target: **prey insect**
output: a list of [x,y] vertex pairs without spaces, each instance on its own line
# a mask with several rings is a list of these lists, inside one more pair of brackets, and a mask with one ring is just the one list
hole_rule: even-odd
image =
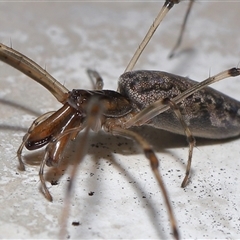
[[[69,90],[58,82],[42,68],[22,54],[1,44],[0,49],[0,56],[1,60],[20,70],[48,89],[63,105],[58,111],[47,113],[36,119],[25,136],[18,151],[18,155],[21,168],[24,168],[22,153],[24,146],[30,150],[36,149],[47,145],[45,155],[41,165],[39,174],[46,198],[51,201],[52,197],[45,183],[43,174],[45,165],[56,166],[60,163],[62,153],[70,139],[74,139],[80,131],[84,131],[81,144],[82,148],[78,155],[79,162],[84,158],[86,147],[86,140],[91,129],[97,132],[102,128],[110,134],[132,138],[141,146],[146,156],[149,160],[154,174],[163,193],[169,213],[173,233],[175,238],[179,238],[175,220],[167,194],[161,176],[158,171],[158,161],[152,149],[145,139],[128,129],[133,126],[147,125],[186,135],[190,145],[188,164],[186,174],[182,185],[186,186],[191,164],[192,152],[194,145],[194,136],[198,136],[214,138],[221,138],[239,135],[238,112],[239,106],[238,102],[209,88],[202,89],[212,83],[231,76],[239,76],[239,68],[234,68],[216,75],[198,84],[191,80],[164,72],[152,71],[132,71],[136,61],[132,60],[130,66],[120,78],[118,91],[102,90],[102,80],[97,72],[90,70],[90,74],[97,82],[95,90]],[[164,15],[175,2],[167,0],[164,8]],[[69,189],[70,189],[77,173],[73,171]],[[161,19],[165,16],[160,13]],[[225,134],[220,133],[225,129]],[[216,121],[214,126],[212,119]]]

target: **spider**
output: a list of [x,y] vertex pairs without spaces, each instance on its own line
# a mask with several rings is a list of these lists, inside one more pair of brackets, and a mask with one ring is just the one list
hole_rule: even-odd
[[[224,127],[220,131],[218,126],[215,128],[212,123],[204,123],[205,130],[197,127],[201,122],[201,105],[199,110],[194,117],[181,113],[187,109],[191,114],[196,107],[194,100],[207,99],[216,100],[223,97],[220,93],[202,88],[214,82],[230,76],[235,76],[239,75],[239,68],[234,68],[216,75],[198,84],[185,78],[162,72],[156,71],[131,71],[135,64],[134,60],[130,62],[134,65],[126,68],[126,72],[120,78],[118,91],[102,90],[102,81],[100,76],[96,71],[90,70],[88,72],[91,77],[96,80],[96,90],[74,90],[70,91],[54,79],[43,69],[31,60],[16,51],[1,44],[1,59],[31,77],[49,90],[63,105],[58,111],[46,113],[35,120],[25,136],[18,152],[20,167],[24,170],[24,166],[21,155],[24,146],[31,150],[37,149],[46,145],[46,153],[41,164],[39,175],[46,198],[51,201],[52,197],[45,183],[43,172],[45,164],[52,166],[57,166],[61,158],[61,155],[66,145],[70,139],[74,139],[79,132],[85,129],[82,138],[82,149],[77,154],[80,162],[85,154],[86,144],[90,129],[97,132],[102,128],[107,132],[112,134],[131,138],[137,141],[142,148],[146,156],[149,160],[153,171],[163,193],[167,206],[170,218],[173,233],[176,239],[179,238],[175,220],[173,215],[168,197],[160,175],[157,170],[158,166],[158,161],[151,147],[144,138],[128,129],[133,126],[139,126],[145,124],[186,135],[190,144],[189,157],[186,175],[182,184],[183,188],[187,183],[191,164],[192,152],[194,144],[194,140],[193,136],[216,138],[231,137],[237,135],[236,129],[233,125],[232,131],[227,131],[222,134]],[[168,82],[163,82],[167,96],[162,93],[155,93],[157,81],[165,78],[176,87],[178,91],[174,92],[169,88]],[[238,108],[238,103],[224,96],[231,109]],[[76,174],[75,172],[77,168],[74,169],[68,191],[70,192],[72,183]],[[189,124],[193,118],[198,118],[200,115],[199,122]],[[193,98],[193,107],[189,106],[187,100]],[[165,5],[174,4],[173,1],[166,1]],[[230,115],[225,108],[226,116]],[[173,120],[172,124],[169,124],[171,118]],[[163,85],[159,85],[160,91]],[[228,121],[232,123],[232,118]],[[179,105],[182,101],[183,105]]]

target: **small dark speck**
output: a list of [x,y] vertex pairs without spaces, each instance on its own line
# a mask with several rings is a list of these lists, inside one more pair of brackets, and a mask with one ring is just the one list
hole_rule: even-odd
[[146,196],[142,196],[142,198],[146,198]]
[[99,148],[99,145],[97,144],[91,144],[91,147]]
[[74,226],[79,226],[80,224],[80,222],[78,221],[73,221],[72,224]]
[[94,173],[90,173],[91,178],[93,175],[94,177]]
[[89,196],[93,196],[95,192],[92,192],[92,191],[88,193]]
[[56,180],[52,180],[51,183],[51,185],[58,185],[58,181]]
[[20,174],[16,172],[15,174],[18,175]]

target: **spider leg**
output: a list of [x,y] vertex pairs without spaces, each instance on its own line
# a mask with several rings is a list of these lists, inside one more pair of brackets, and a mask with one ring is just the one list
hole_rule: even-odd
[[177,104],[172,100],[168,99],[164,99],[164,103],[169,105],[172,110],[175,114],[180,122],[183,128],[185,134],[187,138],[189,144],[189,148],[188,161],[185,176],[181,186],[183,189],[187,184],[187,182],[189,177],[191,166],[193,151],[193,149],[195,145],[195,141],[194,137],[185,122]]
[[64,103],[66,102],[68,95],[69,90],[66,88],[54,78],[45,70],[36,63],[24,55],[17,51],[12,48],[8,47],[1,43],[0,44],[0,60],[6,63],[20,71],[34,80],[50,91],[56,98],[59,102]]
[[190,0],[187,10],[186,14],[185,15],[183,23],[181,27],[180,33],[176,43],[169,55],[169,58],[175,57],[174,56],[177,49],[180,45],[182,41],[183,37],[183,34],[185,30],[187,21],[191,10],[194,2],[196,0]]
[[124,129],[120,127],[115,126],[111,126],[111,122],[108,126],[105,126],[105,130],[111,133],[111,134],[121,136],[135,140],[141,147],[146,157],[150,162],[151,168],[158,183],[163,195],[168,212],[172,229],[175,239],[179,239],[179,235],[177,227],[176,222],[170,202],[167,191],[164,185],[162,177],[159,171],[159,162],[152,148],[147,141],[138,134],[127,129]]
[[103,88],[103,80],[99,73],[96,71],[91,69],[87,69],[87,73],[93,84],[93,89],[96,90],[102,90]]
[[[98,99],[98,97],[93,97],[90,101],[87,107],[87,113],[86,115],[87,117],[83,124],[82,129],[85,128],[82,136],[81,137],[79,144],[80,147],[77,149],[76,156],[77,161],[75,161],[73,168],[72,166],[72,170],[70,173],[70,180],[66,190],[64,205],[62,213],[61,222],[62,222],[60,231],[59,234],[61,240],[66,234],[67,217],[69,216],[70,204],[73,189],[75,180],[77,175],[78,169],[79,166],[86,154],[87,147],[90,129],[95,129],[95,126],[99,124],[98,123],[101,117],[103,110]],[[71,131],[71,129],[68,130]]]
[[145,48],[149,42],[153,35],[156,30],[160,24],[161,22],[169,11],[174,5],[175,4],[179,3],[181,0],[166,0],[164,4],[156,18],[152,24],[144,38],[134,54],[130,61],[125,70],[125,72],[127,72],[131,71],[134,67],[138,59]]
[[42,187],[43,192],[45,196],[49,201],[53,200],[51,195],[46,185],[46,182],[44,178],[44,169],[45,165],[50,166],[58,166],[62,158],[62,155],[64,151],[66,146],[70,140],[76,137],[76,136],[84,127],[81,123],[81,116],[80,118],[76,112],[76,114],[71,116],[73,117],[65,124],[60,133],[59,132],[54,136],[52,138],[48,144],[45,150],[45,154],[40,166],[39,173],[39,175]]

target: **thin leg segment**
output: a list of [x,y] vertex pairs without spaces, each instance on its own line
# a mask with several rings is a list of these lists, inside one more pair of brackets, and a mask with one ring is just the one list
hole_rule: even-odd
[[44,158],[41,163],[39,171],[39,176],[41,183],[43,192],[45,196],[49,201],[53,200],[51,195],[46,185],[46,182],[44,178],[44,169],[45,165],[52,166],[57,166],[60,162],[62,157],[62,153],[63,153],[67,144],[70,140],[72,136],[74,136],[79,133],[82,129],[83,128],[80,121],[79,122],[79,118],[77,115],[73,115],[71,119],[65,126],[57,135],[52,137],[51,141],[48,144],[46,148]]
[[103,80],[99,73],[97,71],[90,69],[89,70],[88,68],[87,73],[89,76],[93,84],[94,88],[94,90],[102,90],[103,88]]
[[83,134],[81,137],[79,144],[80,147],[77,150],[76,157],[77,161],[75,161],[75,163],[70,174],[70,179],[69,184],[67,187],[67,189],[61,219],[62,225],[61,223],[61,228],[59,233],[60,239],[64,239],[66,236],[66,230],[67,220],[69,215],[70,205],[71,195],[72,197],[73,186],[77,175],[78,169],[79,166],[86,154],[89,135],[89,132],[92,127],[96,125],[96,122],[98,122],[101,116],[102,112],[102,108],[100,105],[100,101],[99,103],[98,98],[93,98],[89,103],[87,107],[87,113],[86,115],[88,116],[84,124],[85,129]]
[[34,80],[50,91],[56,98],[59,102],[64,103],[67,99],[69,90],[66,88],[54,78],[45,70],[36,63],[24,55],[19,52],[0,43],[0,60],[6,63],[20,71]]
[[173,233],[175,239],[179,239],[179,235],[177,227],[176,222],[170,202],[167,191],[164,185],[163,180],[159,171],[159,162],[154,152],[151,147],[146,140],[136,133],[126,129],[124,129],[117,127],[109,127],[108,130],[110,132],[114,135],[117,135],[133,139],[141,146],[146,157],[150,162],[151,167],[157,181],[162,192],[168,212]]
[[183,128],[185,134],[187,138],[189,144],[189,148],[188,161],[185,176],[181,186],[183,188],[186,186],[188,181],[191,168],[192,157],[193,153],[193,149],[195,145],[195,140],[190,130],[186,124],[184,120],[177,104],[173,101],[169,99],[165,99],[164,102],[165,103],[169,105],[171,109],[172,109],[179,120]]
[[185,30],[188,18],[194,2],[196,0],[190,0],[187,11],[185,15],[184,19],[180,32],[180,34],[175,45],[172,50],[170,54],[169,53],[169,58],[172,58],[174,56],[177,49],[180,45],[182,41],[184,32],[185,32]]
[[175,4],[180,2],[182,0],[166,0],[165,3],[160,11],[158,15],[151,26],[146,35],[142,41],[138,48],[134,54],[127,67],[125,70],[125,72],[131,71],[134,67],[138,59],[145,48],[149,42],[153,35],[156,30],[166,15],[173,6]]

